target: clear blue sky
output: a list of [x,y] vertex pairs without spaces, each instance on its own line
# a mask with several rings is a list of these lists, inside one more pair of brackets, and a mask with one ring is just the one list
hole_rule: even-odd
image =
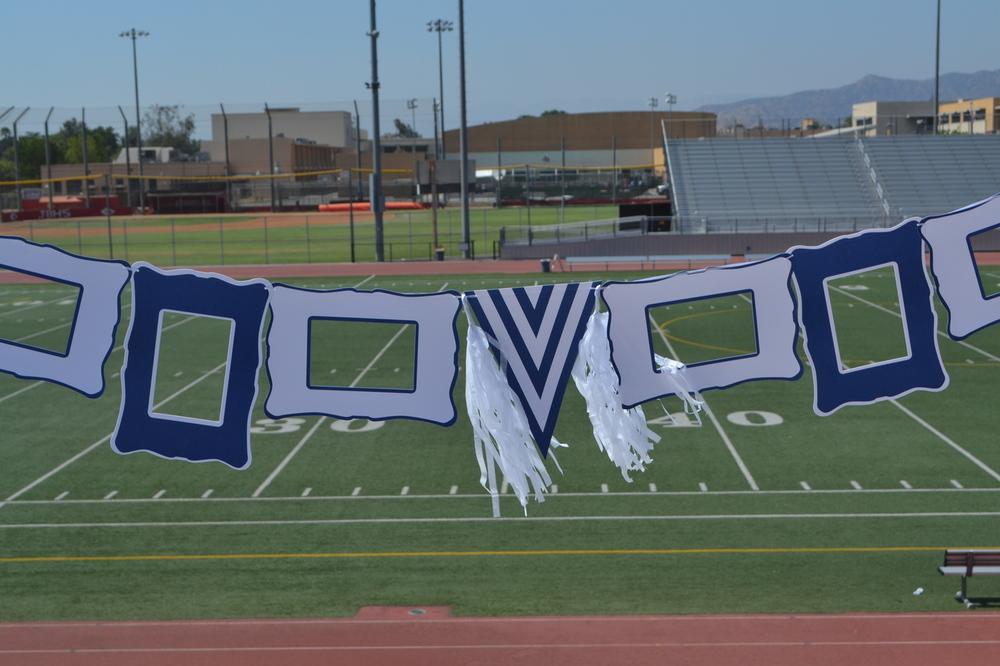
[[[645,109],[649,97],[670,90],[678,96],[680,110],[706,103],[843,85],[870,73],[903,78],[932,77],[935,0],[742,1],[608,0],[466,0],[467,60],[470,122],[497,120],[555,107],[571,111]],[[6,58],[0,85],[0,104],[39,107],[107,107],[132,103],[130,45],[116,33],[133,25],[153,34],[140,42],[140,90],[143,104],[261,104],[322,103],[369,99],[368,0],[192,1],[49,0],[43,3],[4,3],[2,48]],[[436,42],[424,22],[439,17],[457,20],[457,0],[379,0],[381,91],[393,113],[407,97],[428,98],[437,94]],[[996,31],[1000,23],[1000,3],[995,0],[944,0],[942,73],[1000,68]],[[449,128],[458,124],[457,33],[445,34],[445,91]],[[417,124],[430,125],[423,108]]]

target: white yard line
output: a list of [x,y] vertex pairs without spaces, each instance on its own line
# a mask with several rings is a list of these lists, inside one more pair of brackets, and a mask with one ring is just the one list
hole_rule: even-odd
[[[274,480],[285,468],[311,438],[328,417],[322,415],[305,435],[281,461],[255,490],[251,496],[258,498]],[[348,388],[353,388],[357,385],[401,335],[405,332],[410,325],[405,323],[357,376]],[[373,275],[355,285],[355,289],[375,276]],[[438,291],[443,291],[447,286],[447,281]]]
[[[849,292],[836,287],[830,287],[840,293],[876,309],[901,319],[900,313],[868,300]],[[1000,357],[968,343],[960,340],[954,340],[943,331],[937,330],[937,334],[941,337],[963,346],[993,361],[1000,362]]]
[[[99,439],[33,481],[12,494],[0,503],[0,508],[53,476],[106,442],[110,440],[113,432]],[[205,373],[176,392],[153,406],[153,412],[157,409],[194,386],[221,368],[225,367],[225,362]]]
[[48,305],[54,304],[67,299],[68,296],[64,295],[53,300],[37,303],[19,308],[18,309],[0,313],[0,318],[14,314],[19,313]]
[[[613,497],[617,498],[636,497],[654,497],[658,498],[735,496],[826,495],[932,494],[1000,493],[1000,487],[981,487],[975,488],[957,487],[951,484],[947,487],[929,488],[875,488],[865,489],[858,485],[849,489],[815,489],[805,490],[800,488],[783,490],[724,490],[709,491],[707,484],[700,482],[698,491],[611,491],[607,493],[595,492],[569,492],[559,493],[562,497],[572,498]],[[166,497],[155,501],[159,503],[238,502],[273,502],[366,500],[373,501],[406,500],[441,500],[445,499],[468,500],[483,499],[489,495],[479,493],[383,495],[360,495],[360,489],[358,494],[325,496],[321,495],[297,496],[223,497],[204,494],[200,497]],[[10,500],[10,506],[54,505],[56,500]],[[103,504],[106,500],[96,499],[74,499],[56,502],[60,505],[76,505]],[[153,502],[151,498],[133,498],[121,499],[115,498],[114,504],[139,504]]]
[[856,481],[851,479],[850,484],[854,490],[859,491],[863,490],[862,486]]
[[[703,410],[710,419],[732,457],[752,490],[759,491],[759,486],[752,475],[716,416],[705,399],[699,392],[695,392],[695,398],[702,402]],[[674,348],[652,315],[648,315],[651,322],[674,359],[681,361]]]
[[935,428],[926,421],[904,406],[896,400],[892,398],[891,403],[926,429],[935,435],[945,443],[978,467],[995,480],[1000,481],[1000,473],[994,470],[966,449],[956,443],[943,433]]
[[106,500],[110,500],[114,498],[117,494],[118,492],[117,490],[113,490],[109,492],[109,493],[105,495],[103,499]]
[[963,485],[958,481],[954,479],[953,478],[950,482],[954,488],[958,489],[962,489]]
[[201,499],[206,499],[210,498],[215,489],[208,489],[201,495]]
[[803,490],[810,491],[812,490],[811,486],[805,481],[801,481],[800,484]]
[[35,529],[160,528],[226,527],[336,525],[450,523],[493,523],[497,521],[520,522],[601,522],[608,521],[697,522],[791,520],[823,520],[935,518],[1000,518],[1000,511],[938,511],[932,512],[785,513],[742,514],[619,515],[496,517],[490,516],[448,517],[312,519],[173,521],[95,522],[71,523],[14,523],[0,524],[0,530]]

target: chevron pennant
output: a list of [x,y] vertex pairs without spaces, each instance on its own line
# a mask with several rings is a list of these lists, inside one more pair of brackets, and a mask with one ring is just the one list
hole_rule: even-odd
[[532,434],[543,457],[547,454],[564,392],[577,355],[579,342],[585,331],[587,320],[594,307],[594,283],[571,283],[507,289],[479,290],[468,293],[469,301],[479,323],[487,335],[501,365],[506,364],[506,378],[523,407]]

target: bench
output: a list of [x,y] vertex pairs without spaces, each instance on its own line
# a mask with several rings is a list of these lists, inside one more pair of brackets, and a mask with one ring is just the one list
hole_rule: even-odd
[[984,550],[950,549],[945,551],[944,562],[938,569],[940,575],[961,575],[961,589],[955,596],[969,608],[974,605],[967,596],[967,579],[974,575],[1000,575],[1000,549]]

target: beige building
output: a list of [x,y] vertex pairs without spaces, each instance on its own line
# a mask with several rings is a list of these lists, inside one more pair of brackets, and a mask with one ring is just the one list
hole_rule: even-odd
[[960,99],[952,102],[943,103],[939,105],[938,128],[939,133],[982,134],[992,134],[1000,131],[1000,97],[988,97],[969,100]]
[[933,101],[869,101],[852,105],[852,128],[863,136],[882,136],[908,134],[923,134],[933,132]]

